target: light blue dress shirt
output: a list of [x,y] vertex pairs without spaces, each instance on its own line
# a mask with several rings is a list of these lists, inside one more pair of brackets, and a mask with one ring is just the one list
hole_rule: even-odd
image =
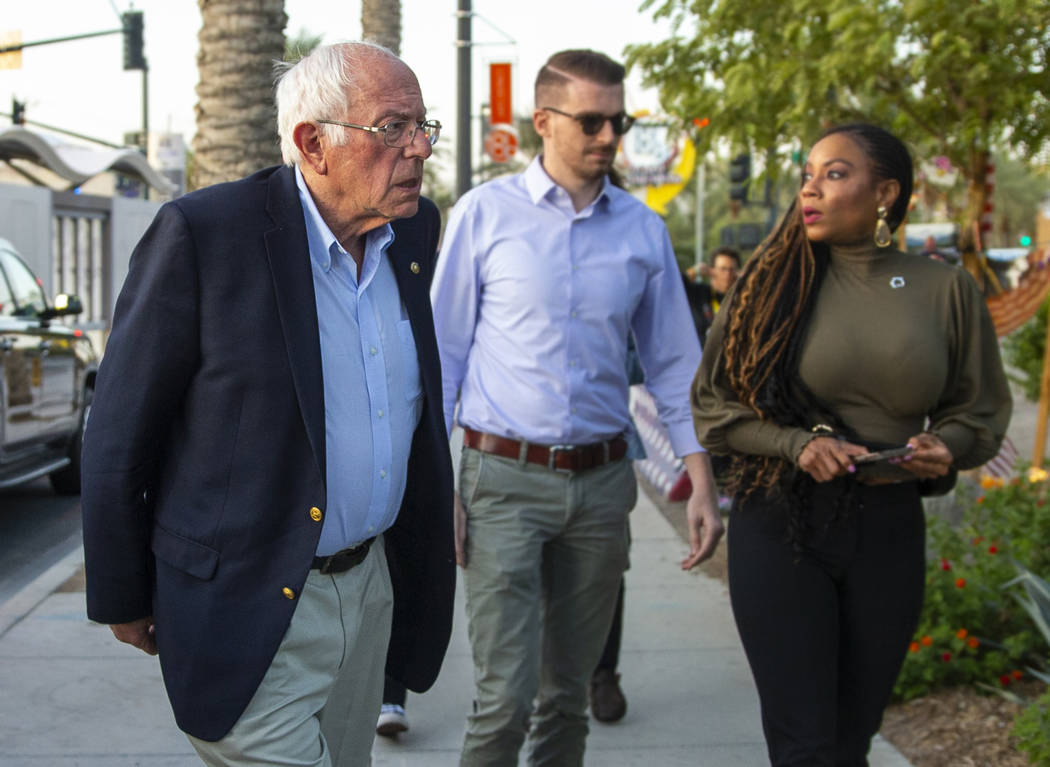
[[635,198],[607,182],[598,199],[577,214],[567,192],[553,182],[536,159],[523,174],[493,180],[465,194],[451,212],[430,293],[442,366],[445,421],[450,430],[458,396],[460,423],[477,430],[543,444],[585,444],[613,437],[629,429],[628,384],[625,369],[628,331],[633,331],[646,380],[677,456],[701,451],[693,429],[688,391],[700,360],[700,350],[674,254],[662,219]]
[[327,502],[317,555],[326,556],[384,532],[395,521],[403,496],[412,438],[422,412],[422,392],[419,366],[414,337],[386,251],[395,237],[389,224],[368,232],[360,282],[352,256],[344,250],[321,217],[297,166],[296,180],[305,216],[320,336],[326,430]]

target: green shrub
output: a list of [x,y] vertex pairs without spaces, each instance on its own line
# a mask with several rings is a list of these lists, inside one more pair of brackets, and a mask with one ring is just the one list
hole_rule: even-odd
[[1044,653],[1044,640],[1034,629],[1025,608],[1002,589],[1016,574],[1015,561],[1037,572],[1050,572],[1050,508],[1047,504],[1046,474],[1036,472],[1028,479],[1006,483],[985,478],[979,491],[961,486],[958,493],[965,506],[961,521],[952,525],[938,518],[930,518],[926,594],[920,623],[894,690],[895,698],[907,700],[946,686],[981,683],[1006,688],[1025,674],[1020,670]]
[[1024,752],[1032,765],[1050,765],[1050,691],[1047,691],[1035,701],[1024,708],[1015,719],[1011,733],[1017,742],[1018,750]]
[[1009,377],[1023,388],[1026,398],[1035,403],[1039,398],[1047,330],[1048,313],[1050,313],[1050,301],[1044,301],[1033,318],[1005,338],[1003,342],[1004,356],[1009,366],[1019,374],[1010,373]]

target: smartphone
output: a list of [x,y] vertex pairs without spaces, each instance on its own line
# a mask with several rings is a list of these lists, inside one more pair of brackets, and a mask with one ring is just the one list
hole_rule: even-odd
[[887,460],[891,458],[905,456],[912,452],[913,448],[909,444],[901,447],[882,450],[853,456],[852,460],[855,465],[863,465]]

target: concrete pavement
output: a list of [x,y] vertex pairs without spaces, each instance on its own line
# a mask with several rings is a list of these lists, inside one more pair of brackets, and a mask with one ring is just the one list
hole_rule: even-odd
[[[749,767],[766,763],[755,690],[732,620],[725,586],[701,573],[681,573],[677,564],[687,548],[650,500],[642,492],[632,516],[632,567],[628,574],[621,672],[629,704],[626,718],[613,726],[593,723],[586,758],[587,767],[696,767]],[[83,591],[54,591],[77,567],[82,557],[79,552],[64,559],[0,609],[0,767],[189,767],[200,763],[175,725],[163,689],[157,660],[116,642],[107,628],[86,621]],[[373,753],[376,767],[450,767],[456,763],[472,695],[472,675],[461,594],[457,594],[454,634],[443,670],[433,690],[423,696],[409,695],[408,707],[411,729],[396,740],[378,738]],[[872,750],[871,767],[907,767],[908,763],[887,743],[878,738]]]

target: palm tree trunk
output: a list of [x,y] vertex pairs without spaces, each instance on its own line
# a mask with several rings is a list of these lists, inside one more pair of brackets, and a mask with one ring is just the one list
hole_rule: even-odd
[[401,5],[400,0],[362,0],[361,20],[362,28],[362,39],[385,46],[396,54],[400,56],[401,32]]
[[235,179],[281,161],[276,132],[276,114],[273,97],[273,62],[282,60],[284,52],[284,28],[287,21],[283,0],[198,0],[203,22],[199,35],[198,65],[200,80],[197,86],[198,103],[196,107],[197,132],[193,142],[195,171],[192,186],[198,187]]

